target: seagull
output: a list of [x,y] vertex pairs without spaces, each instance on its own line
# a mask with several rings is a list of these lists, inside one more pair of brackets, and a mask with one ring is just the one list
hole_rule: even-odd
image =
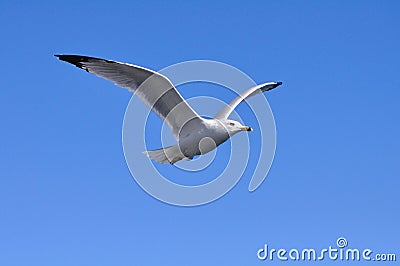
[[249,88],[232,100],[229,104],[225,106],[211,119],[204,118],[197,114],[184,99],[167,77],[156,72],[143,67],[125,63],[92,57],[77,55],[55,55],[58,59],[72,64],[81,69],[110,81],[116,85],[127,89],[136,95],[152,111],[170,127],[174,136],[177,141],[176,145],[163,148],[157,150],[145,151],[143,153],[152,160],[162,164],[174,164],[179,161],[184,160],[191,160],[194,156],[206,154],[211,151],[237,133],[243,131],[252,131],[251,127],[242,125],[240,122],[228,119],[229,116],[240,103],[253,96],[273,89],[281,85],[283,82],[268,82]]

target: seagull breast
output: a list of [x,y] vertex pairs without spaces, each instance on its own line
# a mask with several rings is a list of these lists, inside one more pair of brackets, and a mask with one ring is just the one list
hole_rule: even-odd
[[221,125],[219,121],[214,119],[200,119],[196,118],[187,122],[182,128],[180,132],[178,141],[180,148],[182,152],[186,157],[191,158],[194,156],[207,153],[211,151],[224,142],[229,139],[229,135],[225,127]]

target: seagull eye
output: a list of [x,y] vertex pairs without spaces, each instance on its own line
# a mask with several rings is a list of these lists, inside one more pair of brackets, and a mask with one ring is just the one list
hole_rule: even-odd
[[229,124],[230,126],[234,126],[235,124],[231,122]]

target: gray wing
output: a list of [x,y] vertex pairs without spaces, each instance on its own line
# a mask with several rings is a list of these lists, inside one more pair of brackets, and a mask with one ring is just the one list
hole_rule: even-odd
[[232,112],[236,107],[238,105],[243,101],[253,96],[273,89],[277,87],[283,83],[281,82],[268,82],[248,89],[242,93],[233,100],[227,105],[220,110],[214,117],[215,118],[221,120],[227,119]]
[[54,55],[61,60],[70,63],[95,75],[111,81],[119,86],[127,89],[132,92],[138,97],[171,128],[176,138],[177,138],[179,131],[186,122],[194,118],[201,118],[187,103],[182,97],[170,81],[165,76],[153,71],[139,66],[102,59],[84,56],[74,55]]

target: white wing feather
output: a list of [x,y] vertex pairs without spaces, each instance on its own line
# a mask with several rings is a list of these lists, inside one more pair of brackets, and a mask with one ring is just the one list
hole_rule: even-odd
[[171,128],[175,137],[177,138],[180,130],[186,122],[194,118],[201,118],[187,103],[182,97],[167,77],[148,69],[138,66],[104,59],[75,55],[56,55],[60,60],[68,62],[95,75],[113,82],[118,86],[125,88],[132,92],[138,97]]
[[281,82],[270,82],[252,87],[248,89],[242,93],[234,99],[227,105],[220,110],[214,117],[216,119],[222,120],[227,119],[232,112],[236,107],[238,105],[243,101],[253,96],[273,89],[277,87],[283,83]]

